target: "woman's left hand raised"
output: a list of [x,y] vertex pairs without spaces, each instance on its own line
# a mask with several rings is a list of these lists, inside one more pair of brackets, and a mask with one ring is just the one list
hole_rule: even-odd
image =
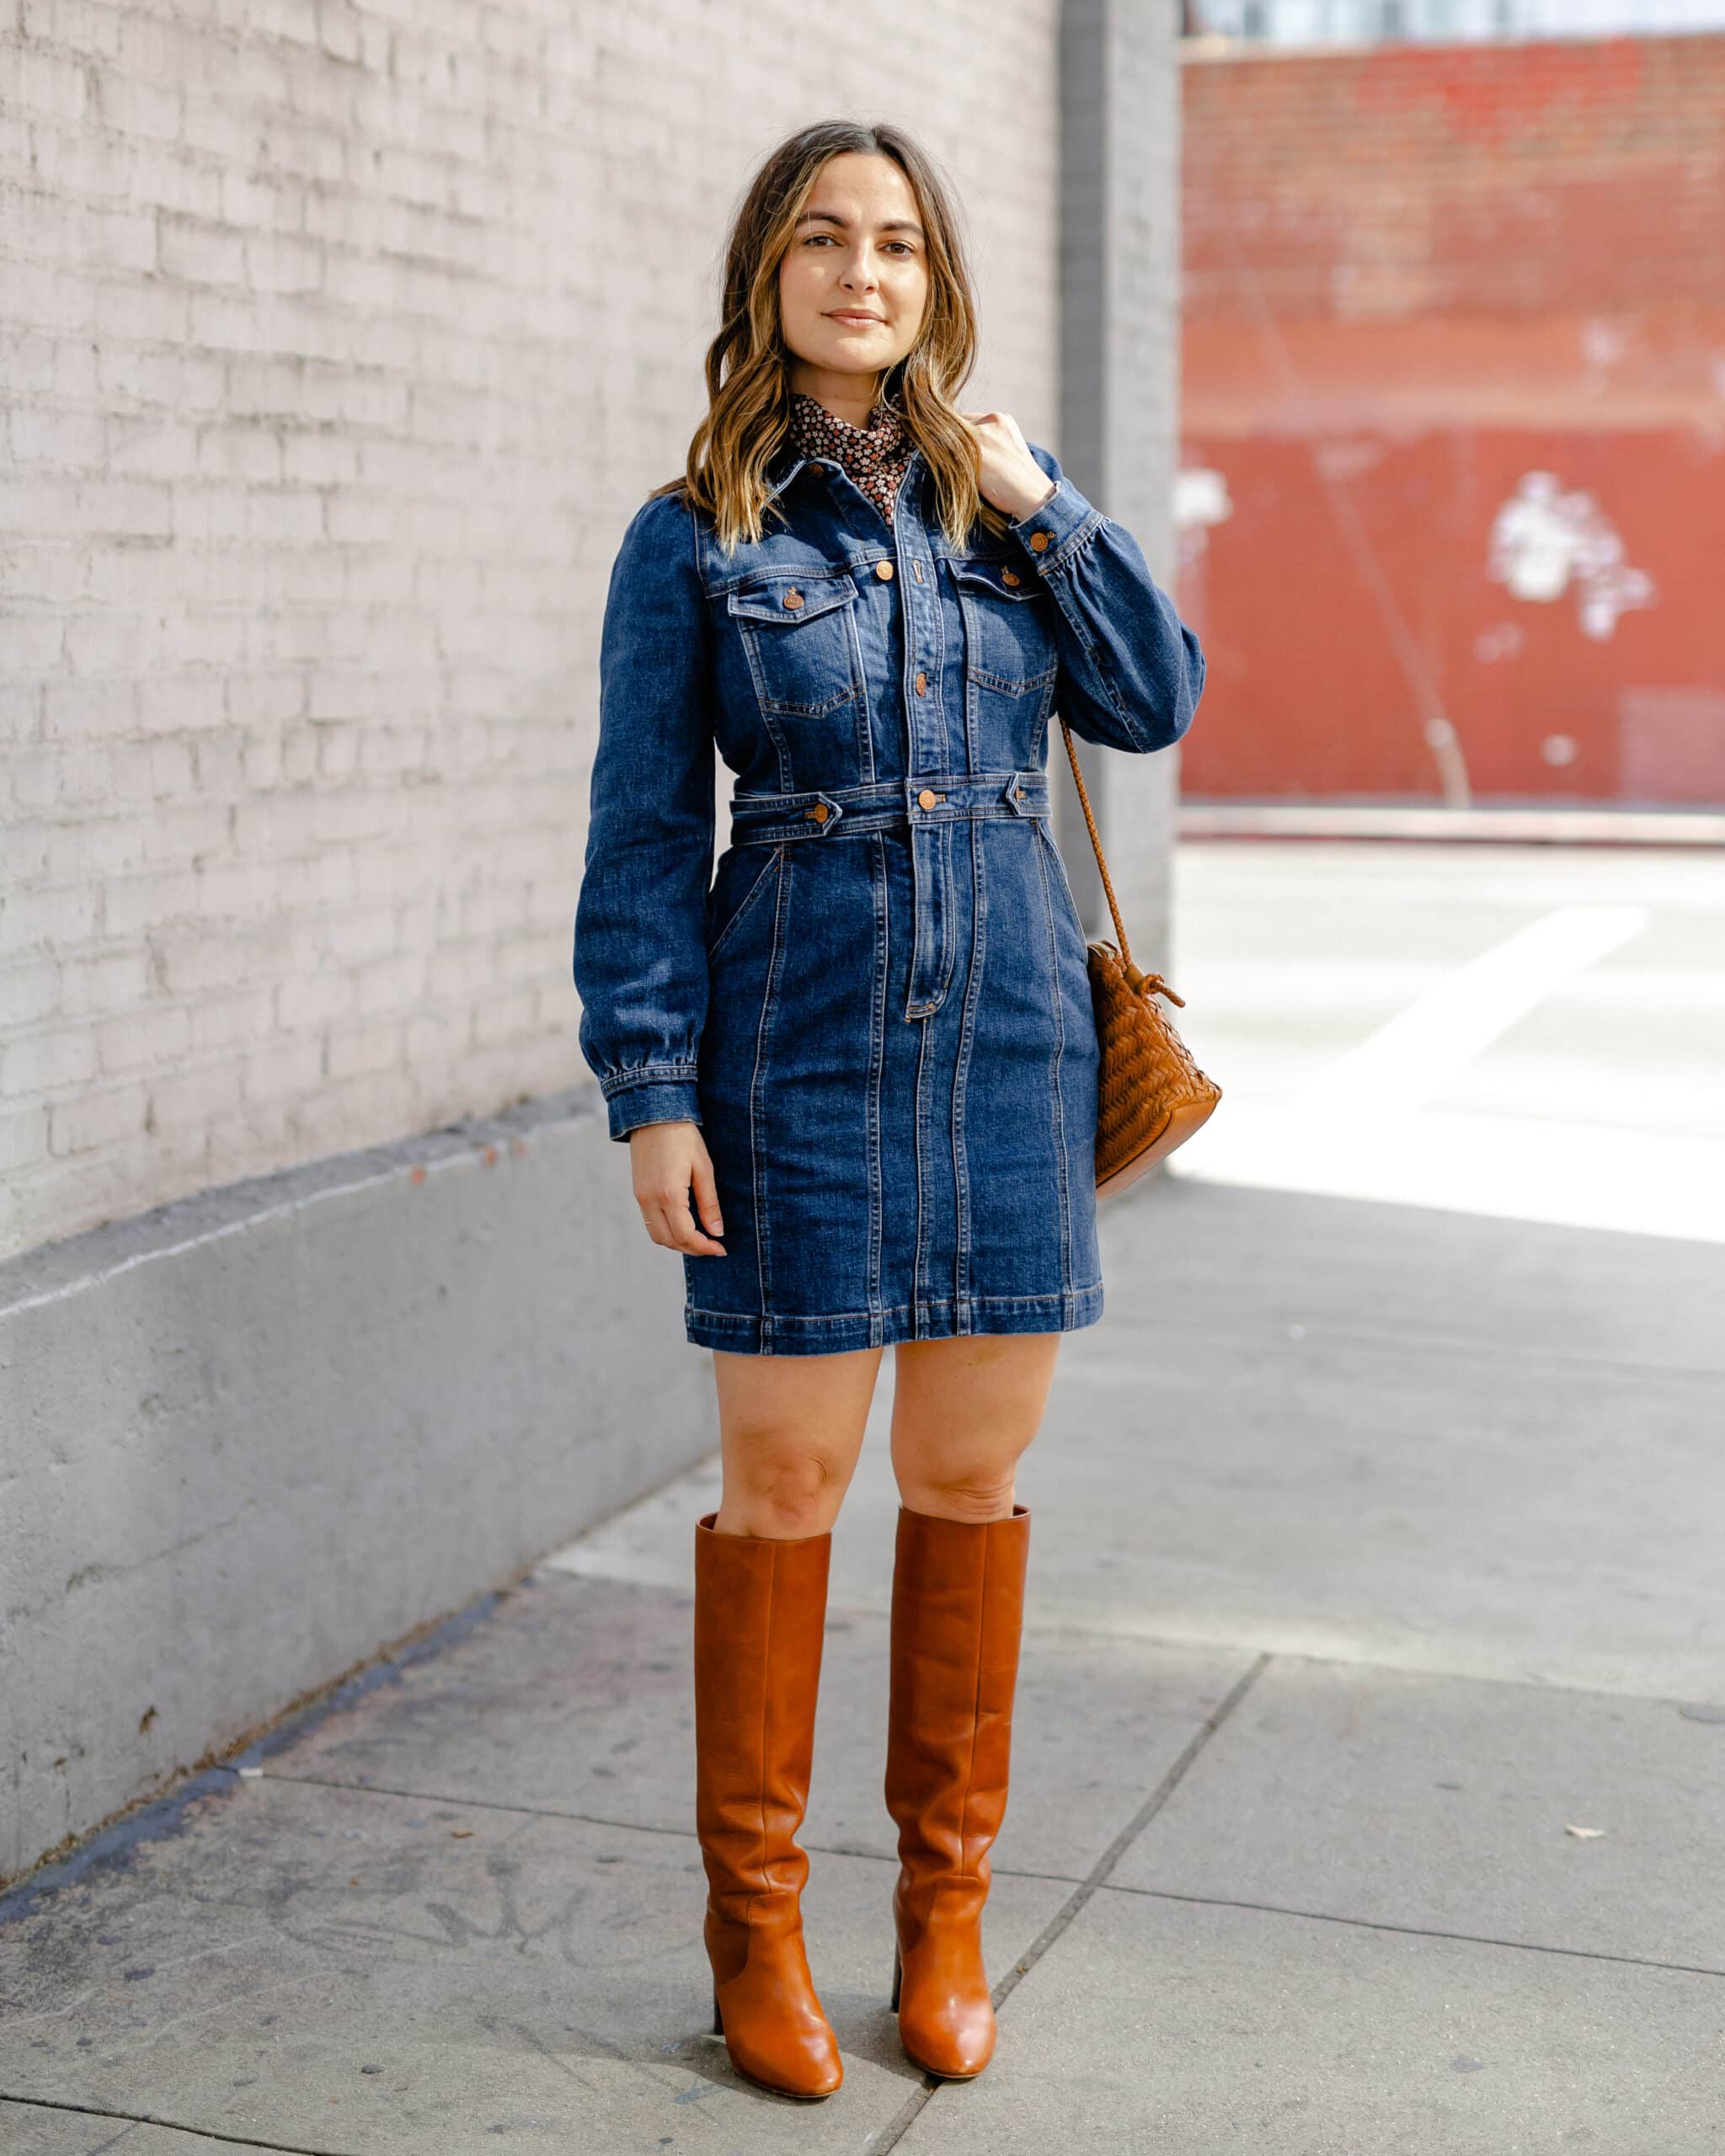
[[1035,462],[1017,423],[1010,414],[996,411],[959,413],[976,438],[980,455],[979,489],[985,501],[1010,518],[1017,521],[1051,499],[1057,486]]

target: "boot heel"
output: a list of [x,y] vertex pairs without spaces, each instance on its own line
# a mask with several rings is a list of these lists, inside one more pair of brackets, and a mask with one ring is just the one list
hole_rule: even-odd
[[723,2020],[716,1991],[713,1997],[713,2020],[710,2034],[715,2036],[723,2036],[724,2031]]
[[894,1959],[889,2010],[895,2014],[899,2011],[902,1976],[901,1951],[895,1943]]

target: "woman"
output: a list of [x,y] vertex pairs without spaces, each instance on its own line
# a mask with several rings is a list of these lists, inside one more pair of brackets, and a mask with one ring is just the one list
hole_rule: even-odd
[[[996,2034],[978,1930],[1004,1805],[1029,1524],[1014,1470],[1041,1420],[1060,1336],[1102,1315],[1093,1183],[1097,1055],[1083,929],[1048,824],[1047,732],[1056,704],[1085,739],[1146,754],[1185,733],[1203,684],[1204,658],[1128,532],[1101,515],[1007,414],[954,409],[975,359],[975,310],[951,202],[927,160],[898,129],[828,122],[798,131],[766,161],[737,216],[726,259],[722,325],[706,360],[710,404],[681,478],[654,491],[628,524],[612,571],[601,643],[601,728],[574,950],[581,1034],[650,1240],[684,1255],[686,1339],[713,1349],[724,1460],[722,1503],[695,1526],[696,1817],[709,1888],[705,1927],[718,2031],[741,2073],[784,2095],[820,2098],[840,2086],[842,2066],[804,1956],[798,1894],[832,1527],[857,1457],[883,1347],[895,1348],[891,1454],[901,1500],[892,1588],[886,1804],[899,1828],[893,2001],[905,2052],[932,2074],[968,2079],[987,2065]],[[714,867],[714,745],[736,777],[727,846]]]

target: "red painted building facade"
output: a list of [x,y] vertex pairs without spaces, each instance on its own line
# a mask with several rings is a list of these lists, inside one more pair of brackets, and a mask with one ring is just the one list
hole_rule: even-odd
[[1204,718],[1181,751],[1188,798],[1725,805],[1725,37],[1689,36],[1189,58],[1185,67],[1183,394],[1179,597],[1210,659]]

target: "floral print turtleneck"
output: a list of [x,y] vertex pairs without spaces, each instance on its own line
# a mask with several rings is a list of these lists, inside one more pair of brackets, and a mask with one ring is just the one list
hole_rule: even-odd
[[892,524],[898,488],[905,473],[913,446],[900,408],[887,401],[875,404],[865,427],[859,428],[828,410],[818,399],[804,392],[793,392],[790,408],[791,436],[804,455],[828,456],[836,461],[879,508],[889,524]]

